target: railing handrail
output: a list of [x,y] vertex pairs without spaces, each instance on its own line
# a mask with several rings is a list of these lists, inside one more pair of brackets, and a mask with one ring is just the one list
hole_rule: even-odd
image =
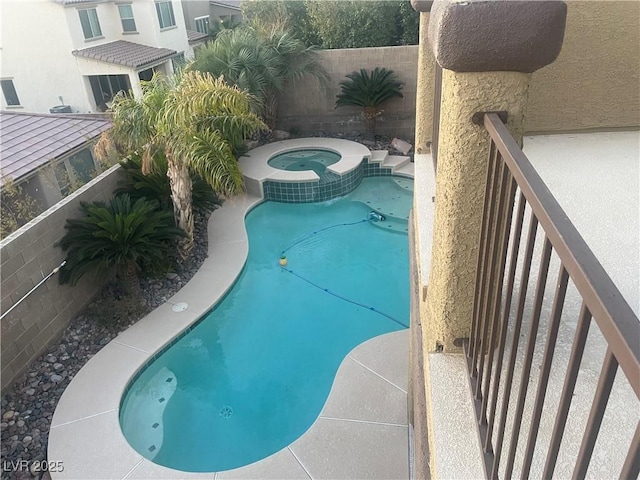
[[640,397],[640,321],[548,188],[496,113],[487,113],[484,117],[484,124],[527,201],[574,283],[638,398]]

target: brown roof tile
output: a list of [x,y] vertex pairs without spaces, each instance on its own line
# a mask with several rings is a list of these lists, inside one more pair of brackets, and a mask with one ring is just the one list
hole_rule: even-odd
[[207,34],[187,29],[187,36],[189,44],[191,44],[206,40],[209,36]]
[[111,42],[79,50],[74,50],[72,53],[77,56],[96,60],[112,64],[125,66],[137,69],[162,60],[168,59],[177,54],[176,50],[148,46],[121,40]]
[[9,177],[16,180],[28,174],[34,170],[78,147],[110,128],[111,123],[103,119],[90,119],[86,116],[18,113],[2,111],[0,115],[0,169],[3,177],[0,183],[4,183],[4,177]]

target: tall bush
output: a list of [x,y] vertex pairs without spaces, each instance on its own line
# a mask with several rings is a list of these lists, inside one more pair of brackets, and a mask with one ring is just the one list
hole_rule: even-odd
[[307,77],[315,78],[324,87],[328,82],[328,75],[320,62],[320,57],[314,47],[308,47],[289,32],[279,28],[269,29],[246,26],[221,32],[216,39],[197,51],[195,59],[188,69],[209,73],[215,76],[222,76],[226,82],[248,92],[256,99],[253,108],[271,129],[275,126],[278,94],[285,91],[287,85]]

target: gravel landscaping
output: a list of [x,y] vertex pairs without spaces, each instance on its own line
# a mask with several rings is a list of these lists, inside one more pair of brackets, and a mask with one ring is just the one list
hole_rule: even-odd
[[[14,384],[7,389],[1,400],[1,453],[3,466],[1,479],[18,479],[45,478],[44,472],[37,472],[35,466],[46,460],[47,439],[54,410],[65,388],[86,362],[110,341],[149,312],[163,303],[187,283],[198,270],[208,255],[207,228],[208,213],[196,214],[195,245],[188,259],[175,265],[175,271],[162,278],[142,279],[141,284],[144,304],[126,298],[115,284],[108,284],[96,297],[87,308],[73,319],[59,340],[50,346],[46,353],[32,362],[27,371],[15,380]],[[27,469],[22,462],[26,461],[31,468]]]

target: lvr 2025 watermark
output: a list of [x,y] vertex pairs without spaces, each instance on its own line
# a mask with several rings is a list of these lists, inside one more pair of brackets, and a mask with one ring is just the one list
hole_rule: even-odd
[[62,461],[49,461],[45,460],[39,461],[30,461],[24,460],[10,461],[2,460],[2,470],[6,472],[29,471],[33,473],[48,471],[53,472],[60,472],[64,471],[64,466]]

